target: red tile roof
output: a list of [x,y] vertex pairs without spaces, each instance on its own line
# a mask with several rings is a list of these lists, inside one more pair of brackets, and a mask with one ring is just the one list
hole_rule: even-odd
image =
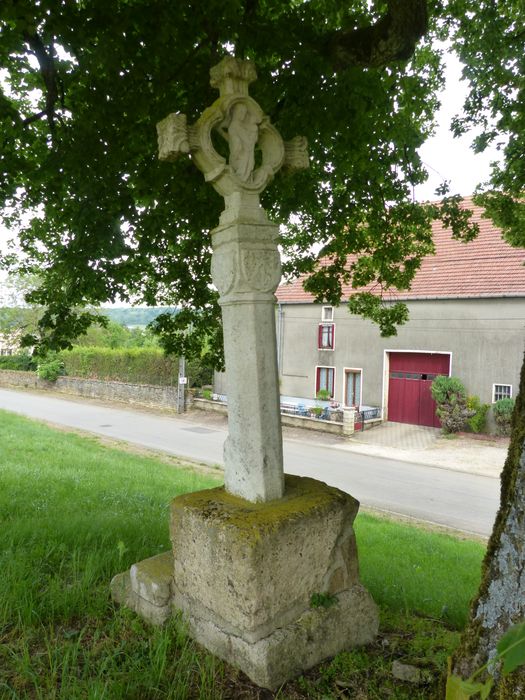
[[[392,289],[383,294],[385,299],[401,300],[420,299],[525,296],[525,249],[511,247],[501,236],[501,232],[490,219],[482,218],[483,209],[473,204],[471,198],[465,198],[462,204],[473,211],[472,220],[479,224],[479,236],[467,244],[452,239],[450,229],[444,229],[440,222],[433,221],[433,236],[436,252],[424,258],[409,290],[400,291]],[[302,276],[289,283],[282,284],[275,293],[280,303],[313,302],[313,296],[303,290],[302,283],[306,276]],[[347,300],[351,294],[360,291],[378,292],[377,285],[364,288],[353,289],[349,283],[343,286],[343,300]],[[354,256],[348,258],[350,264]]]

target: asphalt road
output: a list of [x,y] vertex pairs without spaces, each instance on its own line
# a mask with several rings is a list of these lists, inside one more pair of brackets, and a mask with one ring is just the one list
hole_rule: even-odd
[[[490,535],[499,500],[499,480],[430,466],[363,455],[334,445],[284,439],[285,469],[287,473],[315,477],[350,493],[366,506],[483,536]],[[222,446],[227,431],[221,426],[182,418],[133,409],[110,407],[104,405],[37,394],[0,389],[0,408],[34,418],[120,440],[208,464],[222,464]]]

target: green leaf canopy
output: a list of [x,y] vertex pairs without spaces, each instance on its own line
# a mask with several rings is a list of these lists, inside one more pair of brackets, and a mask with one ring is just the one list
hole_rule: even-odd
[[[263,205],[282,226],[287,275],[313,270],[318,250],[335,261],[312,282],[317,298],[338,302],[347,254],[359,254],[358,280],[378,278],[383,288],[408,286],[423,256],[432,251],[430,223],[439,211],[412,203],[412,188],[426,177],[417,149],[431,132],[442,78],[440,55],[431,42],[444,33],[440,5],[425,0],[268,2],[253,0],[191,2],[164,0],[4,0],[0,7],[0,123],[3,143],[0,153],[0,195],[4,224],[19,232],[20,253],[2,259],[6,268],[39,273],[43,285],[31,295],[31,301],[47,306],[40,325],[46,346],[63,348],[93,320],[78,309],[119,298],[148,304],[184,307],[187,313],[157,323],[171,349],[190,351],[198,346],[196,335],[219,339],[217,296],[210,279],[210,229],[217,223],[223,202],[188,159],[172,164],[157,161],[155,124],[170,112],[181,111],[191,123],[217,96],[209,84],[209,70],[227,51],[256,62],[259,78],[251,91],[286,140],[300,133],[309,139],[311,169],[289,178],[279,176],[264,194]],[[400,309],[387,319],[365,298],[356,306],[390,330],[404,315]],[[456,221],[457,202],[451,200],[447,215]],[[465,222],[459,221],[458,236],[469,232]],[[192,324],[194,338],[185,332],[182,323]],[[220,364],[220,353],[210,353]]]

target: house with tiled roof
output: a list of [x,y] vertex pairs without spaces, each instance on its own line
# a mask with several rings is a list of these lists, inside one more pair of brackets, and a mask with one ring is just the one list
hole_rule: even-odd
[[409,290],[391,293],[386,302],[406,301],[411,319],[398,329],[397,337],[382,338],[376,325],[350,313],[345,303],[355,290],[350,285],[344,286],[341,306],[335,307],[314,303],[313,297],[303,289],[302,277],[278,288],[277,336],[281,395],[314,399],[320,389],[325,389],[341,406],[380,407],[383,419],[432,426],[439,426],[430,392],[431,381],[438,374],[454,375],[461,379],[469,394],[478,396],[483,403],[492,403],[501,398],[512,397],[517,389],[525,344],[525,250],[511,247],[501,238],[501,233],[469,198],[463,203],[471,210],[480,230],[478,238],[466,244],[452,239],[450,231],[437,222],[432,225],[436,253],[425,258]]

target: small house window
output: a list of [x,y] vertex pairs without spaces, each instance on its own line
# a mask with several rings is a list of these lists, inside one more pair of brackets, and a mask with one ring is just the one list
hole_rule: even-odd
[[501,399],[508,398],[512,398],[512,385],[508,384],[493,384],[493,397],[492,402],[494,403]]
[[327,350],[334,350],[335,332],[335,325],[330,323],[325,323],[323,324],[319,324],[318,333],[318,349]]
[[330,398],[334,398],[335,372],[335,368],[331,367],[317,367],[316,372],[316,397],[320,390],[325,390],[329,392]]
[[345,390],[345,404],[348,406],[352,406],[358,408],[361,402],[361,384],[362,374],[361,370],[345,370],[345,381],[346,385]]
[[326,322],[330,322],[333,321],[334,311],[333,307],[331,306],[323,306],[322,311],[322,321]]

